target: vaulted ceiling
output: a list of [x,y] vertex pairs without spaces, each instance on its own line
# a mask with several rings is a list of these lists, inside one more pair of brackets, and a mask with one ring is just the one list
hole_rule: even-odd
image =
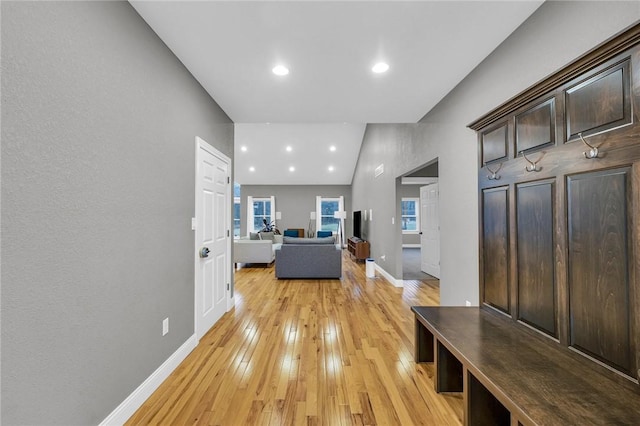
[[[137,11],[235,123],[235,180],[242,184],[350,184],[363,136],[366,123],[416,123],[541,5],[542,1],[176,1],[130,1]],[[388,71],[376,75],[371,68],[378,62],[388,63]],[[290,72],[282,77],[271,71],[278,65],[284,65]]]

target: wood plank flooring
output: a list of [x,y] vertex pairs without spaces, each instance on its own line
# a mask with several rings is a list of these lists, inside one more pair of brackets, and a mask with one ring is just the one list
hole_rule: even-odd
[[413,359],[414,337],[414,318],[410,310],[411,305],[439,305],[439,291],[436,282],[405,281],[404,289],[394,287],[381,277],[366,279],[363,264],[354,262],[345,251],[343,258],[343,276],[341,280],[275,280],[273,267],[244,268],[236,271],[235,290],[236,308],[225,315],[201,340],[198,346],[131,418],[127,425],[150,424],[259,425],[460,425],[463,417],[462,397],[458,394],[436,394],[433,385],[433,369],[431,364],[415,364]]

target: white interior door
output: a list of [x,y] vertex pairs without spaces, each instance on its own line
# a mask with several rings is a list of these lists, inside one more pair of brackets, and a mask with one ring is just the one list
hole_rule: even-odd
[[[202,337],[226,311],[229,297],[230,265],[230,182],[230,160],[201,139],[196,137],[196,224],[195,293],[195,326],[198,339]],[[209,252],[201,255],[202,249]]]
[[439,185],[435,183],[420,188],[420,220],[421,228],[420,232],[421,238],[421,270],[426,273],[440,279],[440,249],[439,218]]

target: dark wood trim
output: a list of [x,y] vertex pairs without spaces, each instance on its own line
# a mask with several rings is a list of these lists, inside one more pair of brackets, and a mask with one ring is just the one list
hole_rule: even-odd
[[491,124],[503,119],[525,105],[567,83],[621,53],[640,42],[640,24],[636,23],[622,32],[599,45],[576,60],[555,73],[535,84],[530,88],[522,92],[468,125],[473,130],[477,131]]

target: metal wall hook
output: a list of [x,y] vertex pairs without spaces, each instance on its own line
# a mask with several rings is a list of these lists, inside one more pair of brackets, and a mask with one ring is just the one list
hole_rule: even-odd
[[498,167],[495,171],[490,168],[486,163],[485,166],[487,169],[491,174],[486,176],[490,180],[499,180],[501,176],[497,175],[497,173],[501,168],[503,163],[500,163]]
[[519,152],[521,153],[523,157],[529,164],[530,165],[525,166],[525,170],[528,172],[539,172],[541,169],[541,167],[538,167],[537,164],[540,160],[540,159],[534,162],[528,159],[524,151]]
[[581,131],[578,135],[583,143],[589,148],[589,152],[583,152],[584,157],[588,159],[593,159],[598,158],[598,154],[599,154],[598,148],[593,146],[586,141],[583,137]]

